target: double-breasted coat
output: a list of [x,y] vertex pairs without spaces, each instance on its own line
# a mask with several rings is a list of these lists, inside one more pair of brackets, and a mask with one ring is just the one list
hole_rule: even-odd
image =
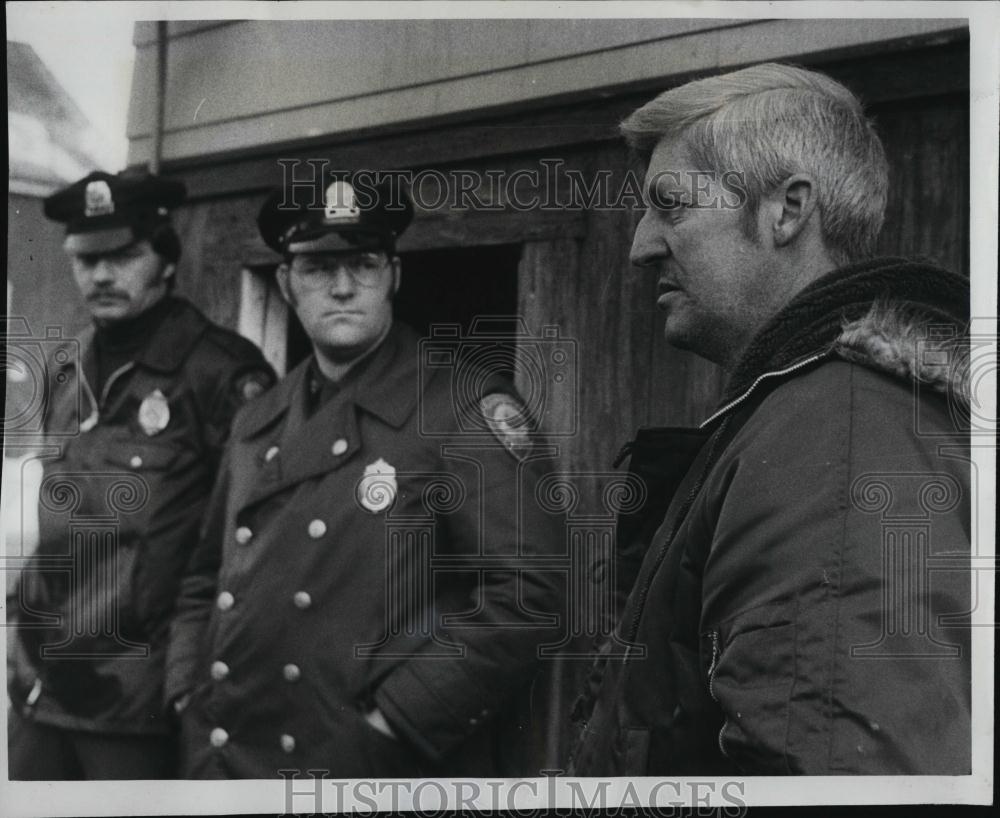
[[[528,725],[515,715],[538,668],[538,645],[553,639],[551,616],[562,607],[558,573],[539,569],[537,563],[563,548],[560,521],[536,501],[535,484],[552,467],[547,448],[518,431],[492,433],[486,423],[468,425],[467,419],[498,403],[516,408],[517,398],[503,382],[485,376],[468,396],[454,390],[454,370],[421,366],[419,341],[413,331],[397,324],[371,358],[352,371],[335,396],[310,414],[310,360],[239,414],[173,623],[167,687],[167,698],[191,697],[183,716],[185,774],[190,777],[275,778],[282,769],[325,770],[334,777],[372,777],[513,772],[530,767]],[[394,739],[369,726],[364,714],[378,706],[397,735]]]

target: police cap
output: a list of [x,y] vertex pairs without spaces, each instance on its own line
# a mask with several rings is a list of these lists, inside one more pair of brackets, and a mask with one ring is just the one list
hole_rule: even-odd
[[281,254],[375,250],[394,251],[396,240],[412,220],[413,206],[408,196],[399,184],[386,179],[356,177],[352,180],[326,177],[313,183],[295,182],[273,192],[264,203],[257,219],[261,236],[268,246]]
[[182,203],[187,193],[182,182],[159,178],[146,172],[126,171],[116,174],[96,171],[44,200],[44,213],[50,220],[66,224],[67,235],[64,244],[66,252],[77,254],[107,253],[149,236],[154,228],[167,222],[169,210]]

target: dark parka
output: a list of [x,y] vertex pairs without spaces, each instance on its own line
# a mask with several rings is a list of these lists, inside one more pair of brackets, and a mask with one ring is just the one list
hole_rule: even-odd
[[105,733],[164,734],[170,727],[161,703],[169,618],[184,567],[192,551],[232,417],[245,398],[274,383],[274,374],[252,342],[214,324],[183,299],[171,299],[168,311],[136,356],[108,377],[101,396],[94,393],[95,352],[92,327],[76,342],[61,343],[49,359],[44,445],[39,455],[44,464],[39,506],[39,546],[22,574],[14,615],[18,623],[12,702],[28,716],[54,726]]
[[[648,479],[654,523],[636,518],[621,521],[619,570],[625,586],[634,582],[614,639],[606,644],[576,711],[585,723],[572,766],[577,775],[967,774],[970,769],[970,692],[969,627],[961,627],[970,605],[970,472],[967,435],[961,431],[967,401],[961,366],[968,311],[968,281],[943,270],[887,259],[835,272],[806,289],[760,333],[735,371],[723,406],[699,432],[644,429],[632,446],[632,470]],[[679,484],[676,459],[686,463],[695,460]]]
[[[455,366],[421,366],[416,334],[398,324],[370,359],[349,375],[340,392],[309,415],[310,361],[304,362],[274,389],[239,414],[190,573],[184,581],[171,641],[167,694],[171,698],[193,693],[183,717],[185,772],[188,777],[277,778],[281,769],[326,770],[335,778],[512,773],[530,768],[529,727],[513,708],[523,700],[537,667],[536,646],[555,637],[544,629],[545,613],[560,610],[558,576],[534,569],[531,561],[564,550],[562,527],[535,502],[534,483],[552,466],[545,448],[513,435],[506,446],[482,424],[471,424],[487,394],[506,401],[500,384],[470,378],[478,392],[464,396]],[[362,716],[377,705],[399,736],[395,740],[376,731]]]

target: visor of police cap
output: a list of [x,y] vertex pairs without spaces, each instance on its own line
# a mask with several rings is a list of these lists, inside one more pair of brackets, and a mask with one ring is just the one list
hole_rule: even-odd
[[280,253],[348,252],[362,250],[394,250],[396,240],[406,229],[413,217],[413,203],[399,185],[392,185],[387,181],[377,185],[354,185],[349,181],[340,179],[314,185],[298,183],[272,192],[264,203],[258,216],[258,225],[261,237],[268,246]]
[[96,171],[44,200],[43,213],[51,220],[65,224],[67,235],[63,246],[69,253],[89,253],[110,252],[148,235],[152,227],[165,221],[170,211],[184,201],[186,189],[182,182],[160,178],[144,172],[126,171],[115,174]]

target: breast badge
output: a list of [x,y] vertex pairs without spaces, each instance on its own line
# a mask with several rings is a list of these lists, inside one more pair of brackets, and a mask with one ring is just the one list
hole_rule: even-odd
[[490,393],[480,400],[480,410],[487,425],[494,435],[513,456],[520,460],[527,456],[532,448],[529,420],[525,406],[520,400],[509,394],[503,393]]
[[363,476],[357,485],[357,500],[360,505],[373,514],[382,512],[389,508],[395,500],[398,490],[395,468],[380,457],[378,460],[366,466]]
[[138,413],[138,420],[141,427],[147,436],[154,436],[167,427],[170,419],[170,410],[168,402],[161,390],[157,389],[144,398],[140,405]]

